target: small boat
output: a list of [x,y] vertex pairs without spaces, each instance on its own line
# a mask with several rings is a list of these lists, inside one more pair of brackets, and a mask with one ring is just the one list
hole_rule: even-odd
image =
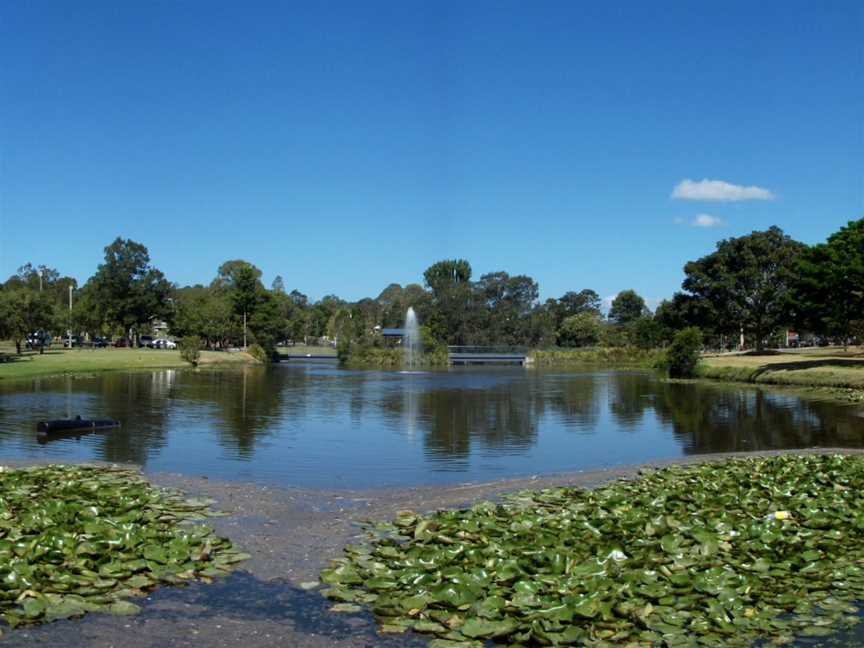
[[42,421],[37,424],[37,435],[42,436],[75,432],[82,434],[99,430],[121,427],[119,421],[108,419],[96,420],[82,419],[80,415],[73,419],[60,419],[56,420]]

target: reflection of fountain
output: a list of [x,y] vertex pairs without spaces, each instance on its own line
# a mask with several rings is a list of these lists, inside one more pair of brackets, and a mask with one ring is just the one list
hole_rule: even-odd
[[402,339],[404,358],[403,365],[404,369],[410,371],[416,369],[422,352],[422,343],[417,318],[413,308],[409,307],[406,313],[403,340]]

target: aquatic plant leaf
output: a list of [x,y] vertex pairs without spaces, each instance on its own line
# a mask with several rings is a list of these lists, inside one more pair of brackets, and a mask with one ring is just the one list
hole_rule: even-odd
[[858,620],[856,601],[864,600],[864,456],[814,455],[735,460],[642,472],[639,478],[594,490],[556,488],[515,493],[502,503],[481,502],[468,509],[423,515],[404,511],[393,524],[383,524],[369,547],[352,547],[320,577],[334,587],[321,593],[334,599],[368,604],[387,630],[408,628],[435,636],[430,647],[479,646],[490,639],[514,646],[544,645],[721,646],[786,641],[809,632],[818,637]]
[[233,549],[228,541],[215,536],[212,529],[187,523],[206,514],[206,500],[187,500],[178,492],[153,488],[137,472],[117,468],[55,465],[0,471],[0,617],[11,626],[76,617],[95,610],[127,615],[138,611],[138,606],[123,599],[141,594],[159,582],[173,582],[226,573],[232,565],[248,556]]

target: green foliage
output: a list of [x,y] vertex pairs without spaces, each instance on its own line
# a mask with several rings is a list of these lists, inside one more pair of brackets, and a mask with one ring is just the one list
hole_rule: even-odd
[[609,314],[609,319],[619,325],[627,325],[637,320],[650,314],[644,299],[633,290],[624,290],[619,293],[612,302]]
[[[401,347],[391,348],[381,348],[356,344],[351,344],[345,355],[339,357],[346,367],[359,369],[366,368],[401,369],[404,365],[404,352]],[[427,351],[423,353],[417,361],[415,368],[443,368],[448,366],[449,359],[446,347],[427,347]]]
[[247,353],[256,360],[263,363],[267,363],[271,362],[272,356],[261,344],[253,344],[248,347]]
[[793,240],[776,226],[763,232],[757,231],[745,236],[720,241],[715,252],[699,260],[687,263],[684,269],[686,276],[682,287],[698,299],[708,304],[713,316],[713,327],[719,333],[737,333],[741,326],[754,336],[757,350],[763,349],[765,337],[790,317],[789,300],[799,258],[805,249],[805,245]]
[[226,539],[216,537],[210,528],[185,523],[207,517],[210,500],[189,500],[151,487],[136,473],[123,469],[80,466],[48,466],[39,468],[0,471],[0,513],[3,519],[3,537],[0,541],[0,561],[4,575],[4,596],[0,598],[0,617],[12,627],[78,616],[91,612],[134,614],[140,608],[126,599],[132,596],[141,596],[164,583],[173,584],[196,579],[205,580],[227,574],[248,555],[237,552]]
[[157,318],[169,320],[174,312],[171,303],[173,288],[160,271],[151,265],[147,247],[135,242],[118,237],[114,242],[105,248],[105,262],[99,266],[95,275],[90,279],[88,289],[92,291],[93,304],[106,322],[125,331],[131,328],[140,329],[148,325],[152,319]]
[[643,349],[652,349],[661,347],[663,345],[665,338],[664,330],[660,322],[654,318],[649,316],[645,316],[639,318],[631,323],[629,327],[630,331],[630,337],[632,344]]
[[50,328],[54,320],[53,300],[48,293],[24,286],[0,291],[0,333],[15,343],[17,353],[21,354],[28,335],[37,330],[45,330]]
[[641,349],[634,347],[604,347],[588,350],[539,350],[531,352],[531,358],[536,367],[561,367],[589,365],[604,365],[653,367],[663,355],[660,351],[653,349]]
[[619,325],[612,323],[608,323],[601,329],[600,342],[601,346],[609,348],[622,348],[631,346],[631,331],[630,327]]
[[598,313],[588,311],[566,317],[558,330],[557,336],[559,346],[569,347],[594,346],[599,343],[603,326]]
[[192,335],[183,337],[179,340],[178,345],[181,357],[184,361],[188,362],[193,366],[197,366],[199,361],[202,347],[202,342],[200,337]]
[[829,237],[827,243],[814,246],[801,255],[797,269],[797,278],[791,300],[798,322],[819,333],[840,336],[846,339],[857,333],[859,326],[855,323],[864,320],[864,219],[852,222]]
[[665,362],[670,377],[677,378],[690,378],[695,376],[702,346],[702,331],[695,327],[689,327],[676,334],[670,347],[666,353]]
[[417,631],[442,638],[440,645],[480,646],[488,639],[510,645],[572,645],[598,642],[634,645],[750,645],[770,638],[786,642],[796,635],[824,634],[858,621],[856,601],[864,598],[864,523],[864,457],[823,455],[735,460],[644,472],[638,480],[617,482],[596,490],[561,488],[518,492],[502,502],[481,502],[468,509],[422,514],[402,510],[393,522],[370,526],[368,544],[347,546],[343,557],[321,572],[325,596],[339,602],[332,611],[357,611],[367,605],[388,632]]

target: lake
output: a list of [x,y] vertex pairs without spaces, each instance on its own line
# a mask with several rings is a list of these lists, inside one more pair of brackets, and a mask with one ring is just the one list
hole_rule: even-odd
[[[477,367],[410,375],[389,371],[357,371],[341,369],[329,362],[293,361],[279,365],[228,370],[164,370],[0,383],[0,460],[103,461],[136,463],[149,472],[166,472],[312,488],[357,488],[457,483],[592,469],[707,453],[814,447],[864,447],[864,419],[861,407],[736,385],[664,382],[651,372],[612,370],[556,371]],[[116,418],[122,428],[77,438],[62,438],[40,445],[34,432],[37,421],[79,415],[85,418]]]

